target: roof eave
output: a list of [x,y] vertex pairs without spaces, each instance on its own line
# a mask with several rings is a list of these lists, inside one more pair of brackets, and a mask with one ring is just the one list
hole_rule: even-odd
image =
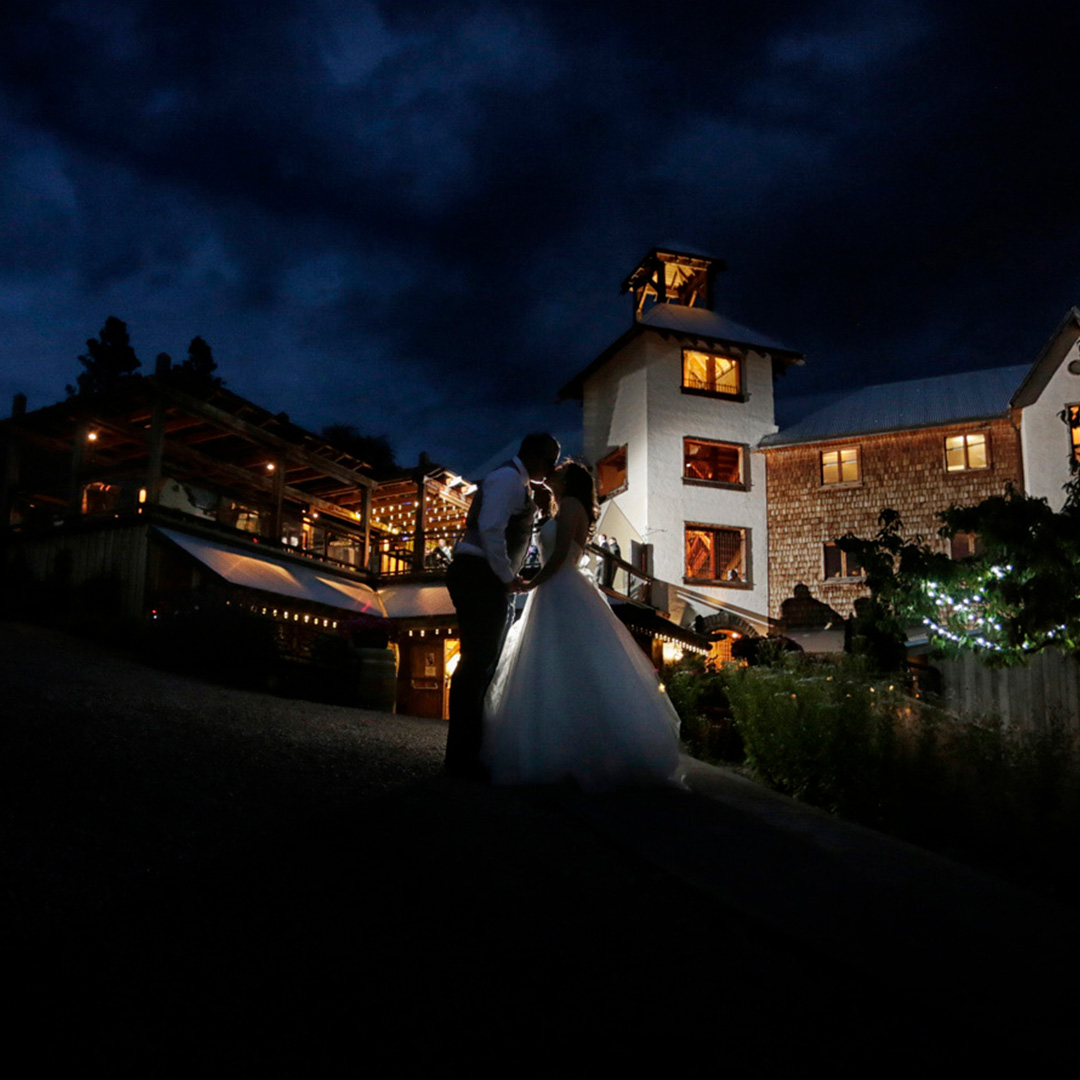
[[1057,357],[1053,356],[1071,323],[1080,337],[1080,308],[1073,306],[1064,316],[1037,356],[1026,375],[1010,400],[1010,404],[1016,407],[1024,407],[1033,403],[1045,387],[1057,366],[1067,353],[1076,338],[1068,342]]
[[778,362],[782,364],[781,371],[791,366],[800,366],[805,364],[804,354],[796,351],[735,338],[695,333],[635,321],[631,327],[559,390],[557,401],[582,400],[584,382],[597,371],[617,352],[642,332],[654,332],[666,338],[675,338],[695,344],[726,346],[755,351],[772,359],[775,368]]
[[[815,443],[830,443],[846,441],[856,437],[881,436],[937,428],[948,428],[962,425],[983,423],[1009,418],[1009,410],[989,414],[932,421],[914,424],[892,426],[885,428],[865,428],[825,435],[810,435],[781,442],[760,442],[754,450],[765,451]],[[771,440],[772,435],[764,437]]]

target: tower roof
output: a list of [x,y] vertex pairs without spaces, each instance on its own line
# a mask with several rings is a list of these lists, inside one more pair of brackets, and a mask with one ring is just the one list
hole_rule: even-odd
[[782,370],[791,365],[803,363],[802,354],[769,337],[704,308],[690,308],[675,304],[658,303],[645,312],[630,328],[560,389],[559,400],[581,399],[585,382],[622,348],[641,334],[654,332],[664,338],[678,340],[687,347],[698,347],[706,350],[718,348],[736,352],[755,351],[771,358],[775,368]]
[[727,270],[723,260],[666,247],[651,248],[621,284],[621,293],[632,291],[635,299],[635,316],[639,318],[650,302],[712,309],[714,302],[714,280],[717,273]]

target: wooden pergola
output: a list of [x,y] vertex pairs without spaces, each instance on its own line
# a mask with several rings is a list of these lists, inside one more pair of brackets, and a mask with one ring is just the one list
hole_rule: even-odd
[[[162,488],[167,477],[228,494],[240,505],[249,503],[262,513],[258,528],[246,521],[239,529],[271,543],[282,543],[288,515],[310,523],[320,516],[355,535],[363,554],[354,569],[365,569],[370,545],[370,503],[374,484],[363,462],[291,423],[285,413],[273,414],[220,386],[198,396],[171,385],[164,371],[153,377],[124,380],[116,392],[105,396],[77,396],[27,415],[17,402],[13,417],[4,423],[5,479],[0,496],[0,519],[23,532],[110,511],[116,516],[167,507]],[[218,517],[218,525],[236,524]]]
[[475,486],[445,467],[431,463],[423,454],[417,467],[398,477],[380,483],[372,498],[371,525],[378,562],[372,567],[380,577],[421,576],[444,572],[452,556],[454,546],[464,529]]

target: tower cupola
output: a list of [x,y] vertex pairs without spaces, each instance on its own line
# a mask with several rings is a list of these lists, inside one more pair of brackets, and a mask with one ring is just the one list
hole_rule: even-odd
[[634,316],[637,321],[649,308],[658,303],[714,310],[714,282],[716,274],[727,269],[724,260],[658,247],[650,250],[621,285],[621,293],[632,292],[634,299]]

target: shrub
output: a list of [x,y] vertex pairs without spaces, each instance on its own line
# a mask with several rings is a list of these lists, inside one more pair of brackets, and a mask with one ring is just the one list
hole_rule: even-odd
[[736,669],[730,665],[720,669],[708,668],[699,658],[686,658],[668,669],[664,687],[681,720],[680,738],[693,756],[709,761],[743,761],[742,741],[732,719],[727,693],[727,686]]
[[750,767],[765,784],[824,808],[876,823],[887,815],[901,748],[899,722],[907,704],[900,687],[887,676],[872,679],[863,663],[847,656],[833,663],[791,657],[778,665],[744,669],[736,672],[728,686],[728,695]]
[[855,656],[829,661],[789,658],[773,668],[749,668],[730,672],[726,690],[746,751],[746,761],[761,782],[823,808],[951,854],[961,853],[979,863],[1029,884],[1038,883],[1067,898],[1080,886],[1080,869],[1061,853],[1074,849],[1080,837],[1080,735],[1062,719],[1047,718],[1037,730],[1010,728],[993,718],[958,717],[906,696],[890,676],[875,675]]

